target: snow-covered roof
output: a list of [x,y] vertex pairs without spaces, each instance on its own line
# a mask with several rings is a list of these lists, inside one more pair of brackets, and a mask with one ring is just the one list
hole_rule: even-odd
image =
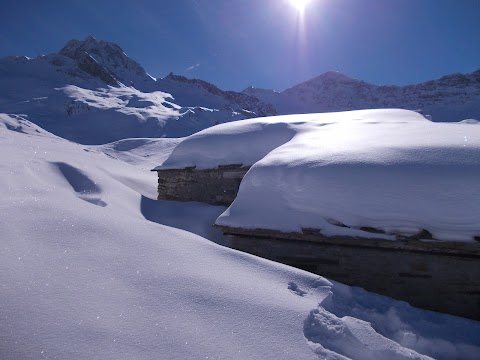
[[[433,123],[414,111],[390,109],[282,116],[246,120],[219,125],[188,137],[176,147],[168,159],[156,170],[190,167],[201,169],[231,164],[253,165],[243,180],[236,199],[229,209],[217,219],[217,224],[230,227],[270,229],[284,231],[299,231],[303,228],[317,228],[325,235],[337,235],[371,237],[394,239],[396,234],[412,235],[426,228],[438,240],[471,241],[480,234],[480,139],[480,127],[470,123]],[[361,231],[362,226],[382,230],[387,234],[374,234]]]

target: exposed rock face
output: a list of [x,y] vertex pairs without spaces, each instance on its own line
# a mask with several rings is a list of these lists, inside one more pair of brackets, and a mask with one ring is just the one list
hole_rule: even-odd
[[119,85],[115,77],[111,75],[109,71],[102,66],[97,63],[89,54],[85,52],[85,53],[79,55],[77,59],[78,67],[82,70],[91,75],[100,79],[107,84],[112,86]]
[[[127,56],[121,48],[116,44],[104,41],[98,41],[91,36],[82,41],[78,40],[71,40],[60,50],[59,54],[70,58],[76,61],[83,70],[94,76],[102,78],[107,84],[116,85],[120,82],[128,86],[137,84],[141,85],[145,82],[154,82],[152,78],[148,75],[141,65]],[[111,78],[116,79],[113,83]],[[111,76],[110,79],[105,73]]]

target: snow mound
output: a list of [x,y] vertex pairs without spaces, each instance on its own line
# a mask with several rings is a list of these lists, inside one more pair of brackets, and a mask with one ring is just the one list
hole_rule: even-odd
[[480,124],[480,121],[475,119],[466,119],[461,121],[458,123],[465,124]]
[[[362,289],[349,287],[338,283],[333,283],[332,290],[328,296],[315,309],[311,310],[304,322],[304,334],[311,348],[320,358],[331,359],[433,359],[476,359],[478,355],[478,348],[469,344],[475,338],[476,334],[466,334],[460,335],[462,325],[451,318],[434,319],[433,313],[424,313],[420,310],[412,308],[406,303],[398,302],[392,307],[388,298],[380,296],[373,296]],[[451,342],[446,342],[436,336],[440,333],[447,333]],[[462,338],[466,335],[468,339]]]
[[[311,312],[305,323],[305,334],[307,338],[312,343],[314,351],[321,357],[327,357],[341,359],[356,359],[360,360],[379,359],[433,359],[430,357],[421,355],[409,349],[406,349],[397,343],[380,335],[372,328],[371,324],[358,319],[347,317],[341,319],[321,307]],[[325,348],[326,344],[330,349]]]
[[92,147],[98,151],[102,152],[113,158],[118,159],[127,163],[138,166],[145,169],[150,169],[154,166],[165,161],[172,151],[184,138],[133,138],[131,139],[125,139],[103,145]]
[[[133,159],[156,148],[160,157],[166,157],[172,148],[162,140],[132,139],[103,146],[82,146],[45,133],[39,137],[0,126],[0,167],[1,207],[0,296],[1,359],[57,358],[62,359],[294,359],[316,359],[319,346],[332,351],[325,359],[338,359],[347,346],[354,345],[350,352],[388,348],[399,354],[411,353],[410,358],[419,358],[416,352],[441,359],[458,358],[475,360],[480,352],[480,322],[415,309],[404,303],[353,289],[303,271],[219,246],[200,236],[215,236],[211,223],[225,208],[202,204],[156,201],[156,175],[144,169],[144,162],[114,160],[106,151]],[[330,313],[329,323],[316,316],[314,328],[325,326],[346,315],[353,319],[344,322],[352,335],[342,344],[329,338],[314,337],[315,329],[306,327],[305,322],[320,306]],[[357,322],[369,330],[369,339],[348,324]],[[405,340],[396,337],[404,332]]]
[[173,151],[172,155],[160,166],[154,169],[195,167],[199,169],[215,168],[219,165],[228,165],[235,164],[249,166],[261,159],[271,151],[289,141],[295,134],[294,130],[290,128],[290,123],[298,122],[298,116],[282,116],[280,117],[263,118],[251,120],[243,120],[215,126],[185,138]]
[[8,130],[13,131],[24,134],[42,136],[46,136],[55,137],[55,136],[29,121],[27,116],[25,115],[8,114],[0,113],[0,127]]
[[[242,181],[237,198],[226,212],[217,219],[217,224],[230,227],[271,229],[289,232],[299,232],[304,228],[315,228],[325,235],[374,237],[392,240],[399,236],[412,236],[426,230],[436,240],[471,241],[480,234],[480,203],[476,201],[480,188],[480,128],[469,124],[447,123],[433,123],[414,111],[387,109],[304,115],[296,115],[254,119],[217,126],[188,137],[175,148],[170,156],[159,169],[188,167],[207,168],[230,164],[253,165]],[[364,228],[373,228],[374,232],[364,232]]]

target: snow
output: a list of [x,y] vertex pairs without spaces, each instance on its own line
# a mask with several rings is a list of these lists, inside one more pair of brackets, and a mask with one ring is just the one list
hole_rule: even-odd
[[[70,40],[59,52],[57,57],[67,57],[81,63],[85,61],[85,55],[92,59],[100,66],[108,70],[110,76],[114,75],[114,80],[128,86],[133,84],[138,88],[145,89],[151,87],[154,83],[152,77],[145,71],[143,67],[126,55],[125,53],[117,44],[105,41],[97,41],[93,36],[87,36],[84,41],[76,40]],[[82,66],[82,70],[89,72],[93,69]]]
[[186,138],[175,147],[172,155],[162,165],[155,168],[156,169],[195,167],[199,169],[215,168],[219,165],[241,164],[248,166],[258,161],[274,149],[289,141],[294,134],[287,124],[276,120],[285,119],[295,119],[297,118],[284,116],[275,118],[262,118],[258,120],[245,120],[224,124],[209,128]]
[[108,144],[91,147],[102,152],[111,157],[149,170],[157,164],[162,163],[167,159],[171,152],[184,138],[132,138],[130,139],[124,139]]
[[[30,121],[55,134],[73,141],[85,144],[103,144],[127,138],[138,137],[181,137],[189,135],[220,122],[237,120],[246,117],[233,102],[207,92],[202,95],[198,106],[193,101],[182,106],[168,93],[158,88],[169,88],[161,82],[156,82],[145,72],[141,66],[125,55],[117,45],[111,43],[98,41],[90,37],[84,41],[72,40],[59,53],[30,59],[23,57],[11,57],[0,59],[0,103],[1,111],[7,113],[24,114]],[[87,56],[84,50],[90,51],[92,60],[98,67],[97,72],[85,67],[82,61]],[[183,89],[174,88],[182,99]],[[110,82],[104,83],[114,73],[120,81],[113,77]],[[209,107],[204,104],[216,105],[218,107]],[[117,86],[107,86],[113,82]]]
[[[0,165],[1,207],[0,226],[0,359],[58,358],[93,359],[220,359],[337,359],[356,356],[399,359],[453,358],[476,359],[480,353],[480,322],[415,309],[406,304],[327,280],[309,273],[219,246],[208,239],[228,242],[211,224],[226,208],[202,204],[156,201],[156,174],[147,170],[152,161],[162,162],[178,140],[164,139],[129,139],[101,146],[80,145],[57,137],[41,129],[19,116],[2,114],[0,118],[0,143],[3,159]],[[159,154],[142,157],[156,150]]]
[[413,85],[401,86],[395,86],[375,85],[351,78],[338,72],[330,71],[280,92],[276,92],[260,89],[247,88],[243,92],[257,97],[264,102],[272,104],[279,114],[311,113],[366,109],[386,108],[421,109],[423,113],[432,116],[434,121],[453,122],[472,117],[477,118],[480,113],[480,70],[467,74],[450,74],[437,79]]
[[[255,119],[219,125],[185,138],[173,151],[171,155],[158,169],[193,167],[201,169],[230,164],[252,166],[242,181],[236,201],[217,219],[216,224],[230,227],[271,229],[289,232],[301,232],[302,228],[315,228],[325,235],[372,237],[394,240],[398,236],[411,236],[425,229],[430,232],[435,240],[474,241],[474,237],[480,235],[480,223],[477,215],[480,211],[477,195],[480,191],[480,128],[469,123],[433,123],[414,111],[386,109],[303,115],[294,115]],[[383,233],[365,232],[359,228],[375,228]]]
[[422,109],[424,113],[432,115],[435,121],[457,121],[470,118],[478,118],[480,101],[479,70],[468,74],[452,74],[433,81],[405,87],[393,86],[378,86],[355,80],[337,72],[329,72],[281,92],[271,90],[248,88],[241,92],[225,91],[208,82],[171,74],[162,79],[155,79],[145,72],[142,66],[129,57],[117,44],[88,37],[83,40],[71,40],[57,53],[30,58],[24,56],[0,58],[0,111],[6,113],[25,114],[30,121],[59,136],[84,144],[103,144],[127,138],[183,137],[217,124],[247,118],[271,115],[387,107],[397,107],[411,109]]
[[466,119],[461,121],[458,123],[465,124],[480,124],[480,121],[479,120],[471,119]]

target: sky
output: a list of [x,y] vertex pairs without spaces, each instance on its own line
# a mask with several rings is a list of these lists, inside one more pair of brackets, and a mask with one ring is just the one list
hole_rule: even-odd
[[56,52],[70,39],[83,39],[88,36],[117,43],[132,58],[137,61],[154,77],[165,77],[169,72],[208,81],[226,90],[241,90],[249,86],[274,89],[280,91],[331,70],[341,72],[351,77],[376,84],[401,85],[417,83],[457,72],[468,73],[480,68],[480,0],[312,0],[301,14],[288,0],[74,0],[67,1],[47,0],[41,1],[3,0],[0,15],[0,57],[11,55],[26,55],[31,57]]

